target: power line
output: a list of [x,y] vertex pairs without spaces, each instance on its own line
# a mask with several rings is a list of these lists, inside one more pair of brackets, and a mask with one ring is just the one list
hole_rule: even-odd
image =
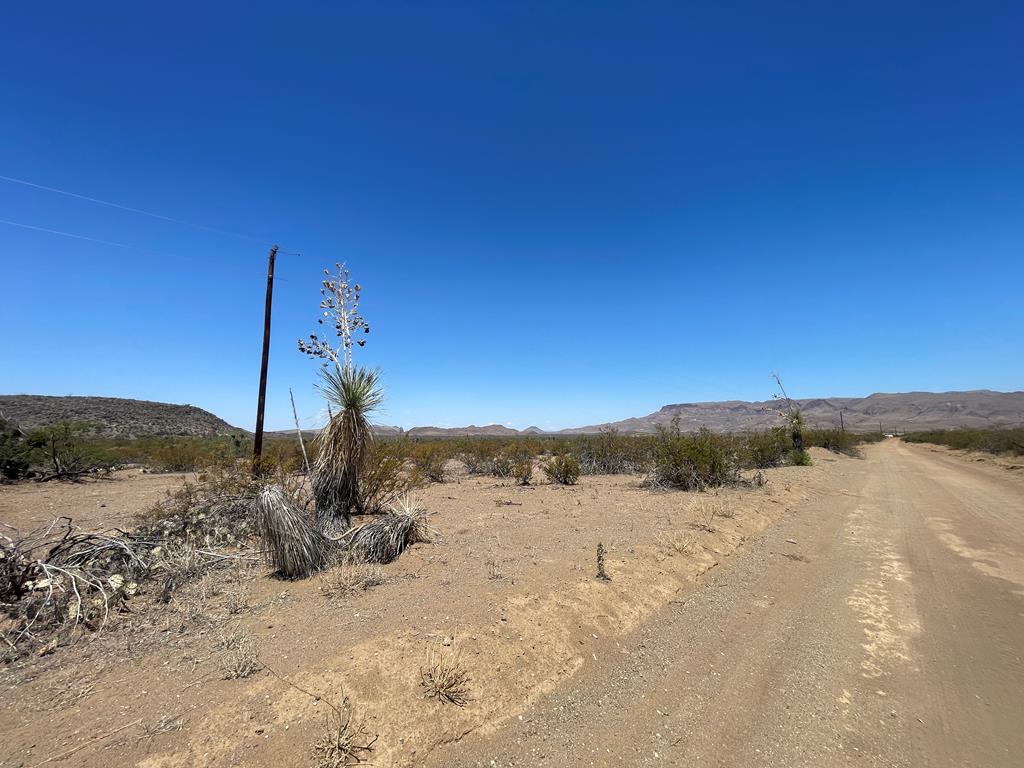
[[0,219],[0,224],[73,238],[97,243],[117,247],[146,252],[157,255],[168,256],[174,255],[147,248],[119,242],[105,240],[54,229],[53,229],[2,219]]
[[201,230],[263,243],[269,239],[208,226],[145,210],[128,206],[33,182],[4,175],[0,175],[0,180],[54,193],[97,204],[106,206],[125,211],[135,213]]

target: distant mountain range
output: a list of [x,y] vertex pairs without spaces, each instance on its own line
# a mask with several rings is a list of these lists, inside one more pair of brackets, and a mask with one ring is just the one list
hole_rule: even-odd
[[[907,431],[941,428],[1024,425],[1024,392],[996,392],[988,390],[936,393],[922,392],[900,393],[878,393],[862,398],[818,398],[794,400],[809,426],[840,426],[840,414],[847,429],[858,431],[877,430],[880,426],[886,431]],[[624,432],[653,433],[659,425],[669,425],[676,416],[684,432],[705,426],[717,431],[738,431],[762,428],[780,424],[778,401],[745,402],[741,401],[670,404],[649,415],[608,423],[563,430],[559,434],[593,433],[610,427]]]
[[[809,426],[840,426],[840,413],[847,429],[858,431],[882,429],[886,431],[908,431],[939,428],[1001,426],[1024,425],[1024,392],[1000,392],[976,390],[960,392],[877,393],[863,398],[818,398],[795,400]],[[31,395],[0,395],[0,414],[27,430],[64,420],[86,421],[93,425],[96,435],[133,437],[157,435],[183,435],[204,436],[236,434],[246,432],[195,406],[103,397],[55,397]],[[534,426],[519,431],[499,424],[450,428],[426,426],[409,429],[380,425],[373,427],[380,436],[405,435],[412,438],[474,436],[510,437],[527,435],[595,433],[608,428],[628,433],[652,433],[661,425],[669,425],[677,416],[682,430],[690,431],[705,426],[717,431],[741,431],[779,425],[778,402],[723,401],[673,404],[645,416],[547,433]],[[293,430],[280,430],[269,435],[295,434]]]

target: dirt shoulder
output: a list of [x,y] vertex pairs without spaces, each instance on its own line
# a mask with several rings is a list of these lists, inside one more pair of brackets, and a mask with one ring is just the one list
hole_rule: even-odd
[[702,588],[668,605],[640,627],[620,639],[613,652],[592,656],[571,681],[537,700],[525,718],[504,723],[492,734],[477,733],[426,761],[425,766],[614,766],[618,765],[797,766],[1017,766],[1024,748],[1019,719],[1024,697],[1024,483],[1001,468],[892,441],[868,448],[864,462],[841,461],[824,473],[816,494],[781,515],[735,557],[707,575]]
[[[230,585],[212,583],[198,605],[170,605],[160,617],[119,617],[119,630],[102,643],[58,653],[4,670],[0,724],[6,760],[30,765],[130,723],[138,723],[75,752],[75,765],[106,765],[114,754],[119,763],[153,766],[302,764],[323,724],[325,706],[264,670],[244,680],[221,680],[224,634],[240,629],[253,637],[265,664],[300,687],[335,700],[347,694],[377,739],[372,761],[381,766],[421,765],[426,755],[471,733],[487,733],[529,711],[537,699],[573,678],[592,657],[615,653],[616,644],[664,606],[693,591],[698,579],[786,511],[813,494],[834,468],[852,460],[816,452],[816,466],[770,470],[766,488],[733,489],[714,494],[652,493],[628,476],[586,477],[575,487],[540,484],[526,489],[488,478],[467,478],[426,488],[421,496],[443,538],[432,545],[418,545],[383,570],[386,584],[340,598],[325,597],[320,578],[291,584],[268,578],[262,568]],[[115,487],[130,499],[159,493],[153,476],[136,476],[107,487],[56,486],[0,490],[7,509],[20,502],[25,519],[90,503],[121,521],[123,500],[100,508],[91,493]],[[428,653],[433,648],[459,652],[470,679],[470,702],[462,708],[424,698],[419,678]],[[607,547],[610,583],[594,579],[597,543]],[[225,593],[242,588],[246,610],[227,611]],[[176,727],[160,733],[160,722]]]

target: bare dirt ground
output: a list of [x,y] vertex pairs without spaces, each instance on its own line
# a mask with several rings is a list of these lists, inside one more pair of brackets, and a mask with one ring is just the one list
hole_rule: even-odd
[[[891,440],[866,449],[864,460],[814,452],[815,465],[768,471],[768,486],[708,494],[650,493],[631,477],[585,478],[574,488],[542,484],[526,489],[480,477],[432,486],[420,494],[444,537],[433,545],[418,545],[383,570],[386,584],[340,597],[322,594],[323,579],[281,583],[257,567],[202,589],[156,616],[125,616],[99,641],[11,666],[0,672],[0,765],[274,766],[311,764],[310,746],[321,731],[326,707],[265,669],[245,679],[221,679],[225,635],[244,630],[258,643],[260,659],[276,674],[332,701],[347,693],[376,741],[371,759],[375,766],[860,765],[1012,766],[1024,755],[1024,524],[1024,479],[1020,470]],[[81,486],[0,488],[0,520],[20,523],[92,502]],[[470,678],[470,701],[464,708],[424,698],[419,673],[432,647],[459,651]],[[109,520],[121,523],[134,493],[153,493],[152,475],[123,480]],[[596,543],[607,546],[610,583],[594,579]]]

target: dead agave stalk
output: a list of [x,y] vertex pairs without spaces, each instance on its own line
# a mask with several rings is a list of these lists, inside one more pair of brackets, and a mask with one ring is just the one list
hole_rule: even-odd
[[267,485],[259,491],[256,505],[257,529],[266,546],[268,558],[279,574],[289,579],[304,578],[324,568],[329,562],[330,542],[305,512],[296,506],[280,485]]

